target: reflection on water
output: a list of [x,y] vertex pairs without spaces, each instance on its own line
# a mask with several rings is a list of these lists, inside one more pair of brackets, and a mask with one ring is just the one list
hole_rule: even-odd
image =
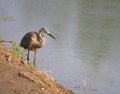
[[[119,60],[120,46],[119,42],[120,40],[119,35],[120,37],[120,31],[119,33],[120,27],[119,23],[120,21],[119,17],[120,13],[119,11],[120,9],[120,0],[68,0],[52,0],[36,0],[38,1],[30,0],[0,0],[0,10],[1,12],[0,17],[4,16],[5,17],[15,17],[14,21],[4,21],[0,22],[0,37],[8,40],[11,39],[19,42],[24,34],[29,31],[38,31],[42,27],[47,27],[55,36],[58,39],[55,41],[45,35],[47,39],[47,43],[45,47],[40,49],[38,53],[37,60],[37,67],[42,70],[50,71],[53,76],[62,84],[67,87],[69,87],[78,94],[111,94],[116,93],[114,94],[119,94],[120,86],[120,80],[119,78],[120,74],[117,72],[120,71],[120,65]],[[33,54],[31,51],[31,61],[33,58]]]

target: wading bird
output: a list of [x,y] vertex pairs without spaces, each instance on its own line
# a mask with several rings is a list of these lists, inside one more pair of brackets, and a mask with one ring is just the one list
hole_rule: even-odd
[[47,34],[48,35],[54,39],[56,39],[49,31],[47,28],[42,28],[38,31],[40,32],[29,32],[25,34],[21,41],[20,46],[24,48],[24,49],[28,49],[27,60],[28,62],[29,60],[29,54],[30,50],[34,51],[34,58],[33,63],[35,67],[36,65],[36,56],[38,49],[39,48],[43,47],[45,45],[46,41],[45,36],[44,38],[43,34]]

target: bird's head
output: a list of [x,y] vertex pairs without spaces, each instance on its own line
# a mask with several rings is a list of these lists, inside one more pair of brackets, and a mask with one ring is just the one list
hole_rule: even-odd
[[47,28],[41,28],[39,31],[39,33],[45,33],[54,39],[56,39],[49,31]]

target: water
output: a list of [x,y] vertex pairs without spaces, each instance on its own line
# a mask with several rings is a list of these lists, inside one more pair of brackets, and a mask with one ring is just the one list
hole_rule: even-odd
[[[37,67],[41,70],[45,70],[56,79],[63,85],[72,89],[77,94],[120,94],[120,72],[119,74],[120,68],[120,58],[119,60],[120,46],[119,42],[120,40],[120,16],[119,18],[120,12],[120,1],[118,0],[60,0],[1,0],[0,3],[0,38],[3,38],[7,40],[14,40],[19,43],[22,37],[26,32],[31,31],[38,31],[42,27],[47,27],[58,40],[53,40],[48,35],[44,36],[47,38],[47,42],[46,46],[40,49],[37,56]],[[33,54],[31,51],[31,61],[33,58]],[[9,17],[6,19],[4,18]]]

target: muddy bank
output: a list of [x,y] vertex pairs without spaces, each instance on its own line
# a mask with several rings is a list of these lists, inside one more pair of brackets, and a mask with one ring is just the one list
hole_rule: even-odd
[[0,94],[73,94],[73,92],[71,90],[64,87],[60,85],[60,84],[47,74],[45,72],[37,70],[32,70],[29,66],[25,64],[20,60],[18,56],[17,55],[17,59],[16,56],[12,50],[6,48],[5,46],[0,43]]

